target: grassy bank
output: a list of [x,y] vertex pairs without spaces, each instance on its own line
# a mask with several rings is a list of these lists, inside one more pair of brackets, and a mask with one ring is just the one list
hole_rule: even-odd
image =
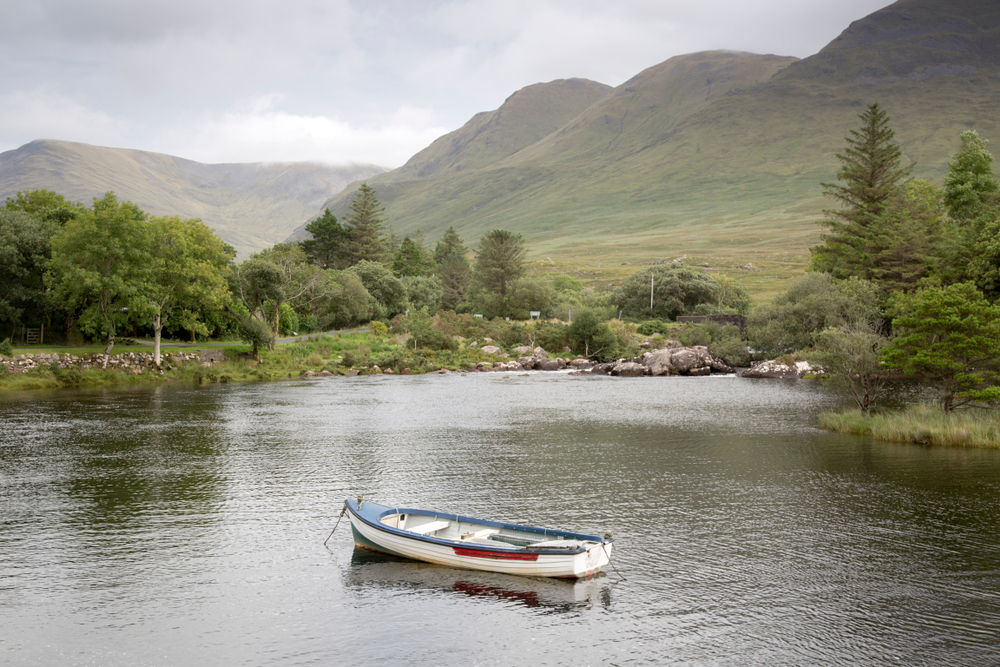
[[989,448],[1000,448],[1000,413],[987,410],[968,410],[946,413],[938,406],[922,404],[909,406],[900,411],[866,414],[856,410],[839,413],[822,413],[819,418],[822,427],[832,430],[861,435],[867,435],[880,440],[936,445]]
[[[461,347],[457,350],[436,352],[420,349],[362,332],[336,335],[324,335],[277,345],[274,351],[262,350],[260,363],[252,359],[249,346],[229,344],[221,348],[229,359],[206,366],[195,361],[176,364],[169,363],[170,349],[164,349],[165,361],[161,371],[147,371],[138,374],[112,368],[60,368],[56,365],[43,365],[24,373],[0,373],[0,392],[80,386],[125,386],[167,382],[189,382],[198,384],[287,379],[299,377],[304,371],[327,371],[336,375],[347,375],[352,367],[362,374],[380,373],[388,369],[401,374],[405,369],[417,374],[442,369],[457,370],[471,368],[481,361],[496,360],[475,348]],[[95,348],[16,348],[15,354],[61,353],[82,355],[104,350]],[[114,352],[140,351],[135,346]],[[214,345],[205,345],[205,349],[221,349]],[[191,352],[193,348],[184,348],[183,352]]]

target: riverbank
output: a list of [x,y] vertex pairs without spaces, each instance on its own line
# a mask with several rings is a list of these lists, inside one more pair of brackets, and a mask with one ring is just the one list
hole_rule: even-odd
[[44,352],[31,352],[19,347],[11,357],[0,357],[0,392],[84,386],[116,386],[168,382],[193,382],[197,384],[289,379],[307,375],[348,375],[394,373],[416,374],[444,370],[476,369],[495,362],[497,357],[474,347],[434,352],[421,349],[416,350],[366,332],[352,332],[337,334],[321,334],[276,345],[275,350],[261,350],[259,361],[253,359],[250,346],[229,344],[165,350],[159,368],[153,362],[152,353],[130,345],[117,354],[107,355],[88,349],[61,348]]
[[840,413],[820,413],[819,418],[821,427],[831,430],[858,435],[865,435],[884,441],[946,446],[1000,449],[1000,413],[988,410],[965,410],[946,413],[938,406],[917,403],[899,411],[864,414],[859,410],[852,410]]

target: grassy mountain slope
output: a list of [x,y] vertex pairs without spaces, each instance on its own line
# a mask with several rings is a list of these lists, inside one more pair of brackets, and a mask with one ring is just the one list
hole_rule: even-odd
[[382,169],[369,165],[337,167],[306,163],[272,164],[204,164],[167,155],[134,150],[105,148],[62,141],[36,141],[0,155],[0,200],[21,190],[40,188],[53,190],[73,200],[89,203],[109,190],[115,191],[119,198],[131,200],[153,215],[175,215],[200,218],[244,256],[250,252],[280,242],[306,217],[312,216],[326,199],[352,181],[381,173]]
[[392,180],[422,179],[470,169],[487,167],[531,145],[564,125],[611,90],[610,86],[584,79],[569,79],[528,86],[512,94],[498,110],[478,114],[461,128],[440,138],[411,158],[406,164],[392,172]]
[[[526,235],[539,271],[568,270],[589,281],[613,283],[634,270],[634,264],[681,256],[741,276],[752,291],[765,294],[778,289],[807,262],[809,246],[819,241],[821,209],[831,203],[822,199],[820,182],[834,180],[838,166],[835,156],[864,106],[877,99],[888,111],[905,155],[918,164],[914,175],[939,181],[964,129],[975,128],[987,139],[999,139],[996,109],[1000,107],[1000,70],[998,66],[1000,15],[994,2],[902,0],[853,24],[821,52],[803,60],[727,52],[710,52],[674,58],[649,69],[616,88],[554,132],[508,156],[467,169],[402,175],[394,171],[368,180],[386,206],[390,223],[400,235],[421,227],[432,240],[452,223],[472,243],[491,228],[503,227]],[[335,212],[345,206],[353,187],[328,203]]]

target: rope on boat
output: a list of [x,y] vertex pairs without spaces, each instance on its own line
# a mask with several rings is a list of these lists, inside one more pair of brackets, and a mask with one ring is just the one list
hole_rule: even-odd
[[336,530],[341,520],[345,514],[347,510],[347,504],[345,500],[343,508],[333,529],[328,537],[323,544],[325,546]]
[[[606,541],[601,542],[602,549],[608,559],[609,563],[619,577],[624,581],[627,579],[618,571],[606,549]],[[610,532],[605,535],[606,539],[610,537]]]

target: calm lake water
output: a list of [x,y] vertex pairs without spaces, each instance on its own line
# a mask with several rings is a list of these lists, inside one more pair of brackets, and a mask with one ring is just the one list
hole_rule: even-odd
[[[0,398],[0,664],[11,665],[642,665],[979,665],[1000,663],[1000,452],[902,446],[817,430],[815,414],[843,401],[809,382],[755,381],[731,377],[634,379],[543,374],[364,377],[205,387],[54,393]],[[355,552],[346,519],[324,548],[345,498],[360,493],[379,501],[592,533],[615,532],[617,571],[576,584],[455,570]]]

